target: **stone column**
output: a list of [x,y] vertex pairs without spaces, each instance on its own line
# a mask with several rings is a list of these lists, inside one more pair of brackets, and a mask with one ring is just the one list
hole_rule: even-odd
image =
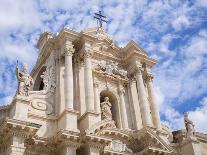
[[85,49],[84,53],[84,57],[85,65],[84,70],[85,86],[85,99],[87,111],[88,112],[94,111],[94,93],[93,82],[92,69],[91,60],[92,54],[92,50],[90,49]]
[[150,115],[151,117],[150,109],[147,97],[146,91],[143,80],[141,68],[140,66],[137,66],[136,75],[137,85],[138,93],[140,104],[140,109],[142,117],[144,127],[145,126],[152,126],[152,121]]
[[120,106],[121,112],[122,124],[124,129],[128,128],[127,112],[126,106],[124,98],[124,94],[125,92],[123,87],[120,83],[119,85],[119,90],[118,91],[120,99]]
[[24,155],[25,149],[24,142],[25,138],[18,136],[13,135],[10,140],[11,140],[11,143],[10,148],[9,146],[7,153],[8,151],[8,155]]
[[72,56],[74,52],[74,50],[73,46],[71,42],[67,43],[66,41],[64,52],[65,56],[65,72],[64,76],[65,86],[65,108],[74,110],[73,101],[73,75],[72,60]]
[[135,119],[135,126],[137,130],[141,129],[143,127],[142,123],[142,119],[141,115],[139,102],[138,97],[136,82],[136,79],[133,78],[130,82],[130,87],[131,99],[134,111]]
[[99,115],[101,113],[100,104],[100,96],[99,92],[98,87],[99,86],[97,82],[94,82],[94,92],[95,98],[94,96],[95,100],[95,110]]
[[156,104],[156,99],[154,93],[152,81],[153,80],[153,76],[151,74],[147,74],[146,77],[146,83],[148,92],[149,100],[151,104],[150,109],[151,107],[152,119],[155,126],[158,130],[162,130],[161,129],[160,117],[158,108]]

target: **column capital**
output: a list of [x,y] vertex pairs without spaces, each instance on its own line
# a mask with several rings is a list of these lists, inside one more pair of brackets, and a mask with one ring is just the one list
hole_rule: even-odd
[[154,76],[150,73],[146,73],[145,77],[145,81],[148,82],[152,82],[154,78]]
[[90,48],[85,48],[84,51],[84,55],[83,53],[84,58],[91,58],[93,54],[93,50]]
[[69,46],[66,45],[65,49],[64,47],[64,55],[67,56],[72,56],[75,51],[76,50],[72,47],[74,46]]

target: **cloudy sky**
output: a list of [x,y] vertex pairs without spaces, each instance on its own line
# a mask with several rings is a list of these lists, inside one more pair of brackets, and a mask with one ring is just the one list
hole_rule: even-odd
[[38,53],[36,46],[37,40],[40,34],[45,31],[49,31],[55,34],[66,26],[78,31],[88,27],[92,27],[96,26],[96,22],[93,18],[93,14],[99,10],[103,11],[108,18],[109,23],[104,25],[105,29],[117,42],[120,46],[124,46],[128,41],[133,40],[148,51],[150,56],[157,59],[158,63],[153,70],[155,76],[154,85],[160,110],[162,122],[169,126],[172,130],[184,128],[183,119],[183,112],[190,111],[190,117],[194,122],[197,131],[203,132],[207,132],[207,37],[207,0],[156,0],[152,1],[144,0],[114,0],[106,1],[86,0],[84,1],[78,0],[0,0],[0,97],[0,105],[8,104],[15,92],[17,84],[15,73],[15,65],[17,58],[20,63],[26,62],[30,70],[34,66]]

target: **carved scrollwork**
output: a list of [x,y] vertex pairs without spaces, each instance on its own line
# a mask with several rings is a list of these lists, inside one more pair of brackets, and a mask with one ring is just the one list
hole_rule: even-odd
[[45,101],[44,100],[36,99],[37,100],[33,100],[31,104],[31,107],[35,109],[40,111],[44,111],[47,115],[51,114],[53,112],[53,108],[52,105]]

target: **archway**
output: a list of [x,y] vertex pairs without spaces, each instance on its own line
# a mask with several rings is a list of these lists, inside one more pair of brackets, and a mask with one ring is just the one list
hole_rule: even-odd
[[34,83],[33,91],[34,90],[35,91],[39,91],[44,89],[44,85],[43,80],[41,77],[41,75],[42,75],[45,70],[46,72],[46,68],[44,65],[40,70],[38,74]]
[[105,90],[101,92],[100,95],[100,103],[101,103],[103,102],[105,97],[109,97],[109,101],[111,104],[112,105],[111,110],[112,114],[112,118],[115,122],[117,128],[121,128],[120,112],[119,108],[118,103],[117,97],[111,92],[107,90]]

